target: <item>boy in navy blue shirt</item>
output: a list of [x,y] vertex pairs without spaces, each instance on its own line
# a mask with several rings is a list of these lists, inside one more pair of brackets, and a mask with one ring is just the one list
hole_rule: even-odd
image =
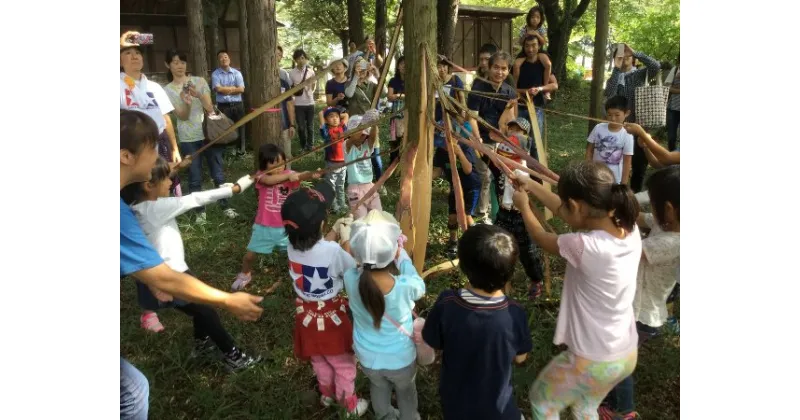
[[512,362],[522,363],[533,348],[526,312],[519,304],[505,296],[503,290],[513,275],[519,254],[515,238],[503,229],[496,226],[479,224],[469,229],[461,237],[457,250],[461,269],[471,283],[467,288],[442,292],[428,315],[422,334],[423,340],[432,347],[443,351],[439,391],[444,419],[472,419],[519,420],[522,416],[513,396],[512,377]]

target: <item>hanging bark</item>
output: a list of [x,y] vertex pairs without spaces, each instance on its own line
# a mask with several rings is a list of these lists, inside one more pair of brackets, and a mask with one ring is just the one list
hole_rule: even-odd
[[245,88],[244,101],[246,109],[252,108],[252,95],[247,89],[250,85],[250,76],[251,70],[250,66],[249,45],[249,39],[247,27],[247,13],[246,0],[238,0],[239,12],[239,43],[241,60],[240,61],[240,70],[243,74],[243,78],[245,83]]
[[[595,32],[590,99],[589,114],[590,117],[599,118],[603,115],[602,109],[603,105],[603,89],[605,74],[604,70],[607,51],[607,47],[609,27],[609,0],[597,0],[596,30]],[[593,121],[588,121],[588,132],[590,132],[598,122]]]
[[375,36],[376,48],[379,54],[383,56],[386,54],[387,42],[387,0],[376,0],[375,32]]
[[202,0],[186,0],[186,10],[188,30],[190,59],[190,71],[196,76],[207,78],[209,77],[206,56],[205,33],[203,23],[203,13]]
[[566,63],[568,52],[568,46],[572,30],[588,7],[590,0],[581,0],[573,9],[574,1],[570,1],[564,2],[566,6],[562,8],[560,0],[539,0],[539,5],[543,7],[548,29],[548,41],[547,50],[551,57],[552,67],[552,72],[560,81],[566,81]]
[[439,24],[437,34],[437,40],[438,52],[450,58],[453,55],[454,45],[455,30],[457,22],[458,10],[460,0],[437,0],[437,11]]
[[363,18],[363,9],[361,0],[347,0],[348,22],[350,39],[354,40],[360,48],[365,40]]
[[[264,104],[270,99],[280,95],[277,55],[277,25],[275,15],[275,0],[247,0],[248,32],[250,39],[250,86],[246,86],[246,92],[249,92],[252,103],[257,106]],[[280,145],[281,123],[280,114],[275,112],[265,112],[257,117],[251,122],[250,137],[254,151],[254,167],[258,167],[257,151],[263,144],[270,143]]]

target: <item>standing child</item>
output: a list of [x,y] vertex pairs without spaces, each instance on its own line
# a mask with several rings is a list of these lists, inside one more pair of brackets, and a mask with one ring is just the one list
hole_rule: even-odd
[[[567,345],[568,349],[558,355],[540,372],[529,393],[534,419],[558,419],[561,411],[571,406],[574,417],[596,419],[598,407],[605,396],[614,386],[632,373],[637,362],[637,338],[633,309],[637,270],[642,250],[642,243],[636,223],[640,208],[628,186],[615,183],[611,170],[601,163],[584,161],[569,167],[560,175],[557,195],[533,180],[526,181],[514,195],[514,202],[521,212],[529,234],[545,251],[564,257],[567,265],[554,340],[555,345]],[[541,202],[578,232],[559,235],[546,232],[533,214],[526,191],[531,192]]]
[[300,181],[320,177],[319,173],[311,172],[298,173],[285,168],[286,157],[282,149],[274,144],[265,144],[259,150],[259,170],[254,177],[258,194],[258,206],[250,242],[247,247],[247,252],[243,259],[241,271],[236,277],[232,287],[233,291],[242,290],[252,279],[251,271],[257,254],[271,254],[275,248],[282,251],[286,251],[288,242],[281,215],[281,207],[289,194],[300,186]]
[[343,278],[345,271],[356,266],[351,256],[335,242],[337,233],[331,232],[324,240],[322,235],[328,208],[334,197],[332,185],[323,179],[312,188],[302,188],[289,195],[280,210],[288,237],[289,272],[297,297],[295,301],[294,352],[299,359],[310,360],[318,381],[322,404],[327,407],[337,401],[352,415],[361,416],[368,410],[369,402],[358,398],[355,392],[356,362],[352,351],[353,339],[353,328],[347,313],[348,300],[339,295],[343,287]]
[[362,268],[350,268],[344,275],[345,288],[350,297],[354,323],[354,349],[364,372],[370,380],[370,396],[377,419],[395,420],[397,416],[391,405],[392,389],[396,392],[400,420],[410,420],[419,419],[417,393],[415,382],[416,368],[416,346],[407,333],[413,330],[413,311],[415,304],[425,293],[425,285],[405,250],[399,246],[400,226],[391,214],[378,210],[371,210],[365,217],[353,223],[349,240],[350,251]]
[[[339,108],[333,107],[329,107],[323,111],[323,122],[320,130],[323,143],[327,145],[339,140],[347,129],[346,125],[341,119],[341,112]],[[347,167],[342,167],[329,171],[326,177],[334,186],[335,190],[335,199],[332,206],[333,212],[347,211],[348,208],[345,196],[345,180],[347,171]],[[340,142],[325,148],[325,156],[326,166],[329,167],[341,164],[345,161],[344,142]]]
[[[370,160],[362,160],[354,164],[349,164],[357,159],[371,156],[377,140],[377,126],[358,134],[355,134],[345,141],[345,160],[347,164],[347,194],[350,208],[354,206],[373,186],[373,166]],[[368,211],[373,209],[382,210],[379,194],[374,194],[368,200],[356,209],[351,209],[356,219],[360,218],[366,215]],[[357,127],[362,124],[366,124],[377,119],[376,110],[370,110],[362,119],[355,115],[351,120],[351,127]]]
[[615,96],[606,101],[605,107],[608,119],[613,123],[600,123],[595,126],[587,139],[586,160],[604,163],[609,167],[614,175],[616,184],[628,184],[632,163],[632,156],[634,152],[634,137],[624,129],[623,124],[629,113],[627,98],[620,96]]
[[459,266],[470,282],[465,289],[442,291],[428,316],[422,334],[423,340],[435,349],[443,350],[439,390],[444,420],[474,419],[519,420],[522,416],[514,398],[512,380],[512,363],[523,363],[532,349],[531,335],[528,326],[528,316],[519,304],[505,296],[503,290],[513,277],[519,252],[515,238],[501,227],[479,224],[466,231],[460,239],[458,248]]
[[[680,195],[679,166],[670,166],[654,173],[647,179],[646,186],[654,213],[640,213],[637,223],[641,228],[650,229],[650,233],[642,242],[642,252],[638,272],[633,308],[637,329],[639,346],[649,339],[657,335],[668,319],[667,302],[677,284],[680,261],[680,231],[679,208]],[[625,420],[639,418],[635,410],[633,376],[628,376],[609,393],[605,403],[598,409],[602,419]]]
[[[121,190],[121,196],[125,202],[132,205],[132,209],[147,238],[168,266],[175,271],[191,274],[184,257],[184,248],[176,217],[189,211],[221,199],[228,198],[247,189],[253,182],[248,175],[239,179],[236,184],[225,184],[217,189],[194,193],[180,197],[170,197],[170,188],[172,184],[170,165],[160,156],[151,172],[150,181],[132,184]],[[253,358],[236,347],[233,339],[221,324],[218,314],[213,308],[207,305],[186,302],[175,298],[157,289],[145,285],[137,280],[137,295],[140,306],[147,312],[142,317],[142,324],[150,326],[154,323],[160,324],[155,313],[159,309],[173,307],[193,318],[195,344],[192,357],[210,356],[218,349],[222,352],[225,367],[230,371],[237,371],[250,367],[261,360],[260,356]]]

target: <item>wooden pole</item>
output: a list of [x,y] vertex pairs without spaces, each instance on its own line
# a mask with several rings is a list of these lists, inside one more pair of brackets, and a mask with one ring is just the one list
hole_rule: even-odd
[[[538,154],[538,160],[545,168],[549,168],[548,161],[548,153],[539,128],[538,119],[532,99],[529,92],[525,91],[525,96],[527,108],[530,115],[531,122],[534,139]],[[547,208],[545,208],[545,219],[550,220],[553,216],[551,211]]]

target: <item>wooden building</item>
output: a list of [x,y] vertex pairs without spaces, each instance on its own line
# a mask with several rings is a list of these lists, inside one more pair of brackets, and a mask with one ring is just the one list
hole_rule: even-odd
[[474,70],[478,65],[478,51],[483,44],[492,43],[502,50],[513,53],[516,41],[516,34],[519,29],[513,27],[512,19],[525,14],[526,12],[513,8],[490,7],[470,5],[459,5],[458,16],[454,39],[455,45],[452,61],[469,70]]

